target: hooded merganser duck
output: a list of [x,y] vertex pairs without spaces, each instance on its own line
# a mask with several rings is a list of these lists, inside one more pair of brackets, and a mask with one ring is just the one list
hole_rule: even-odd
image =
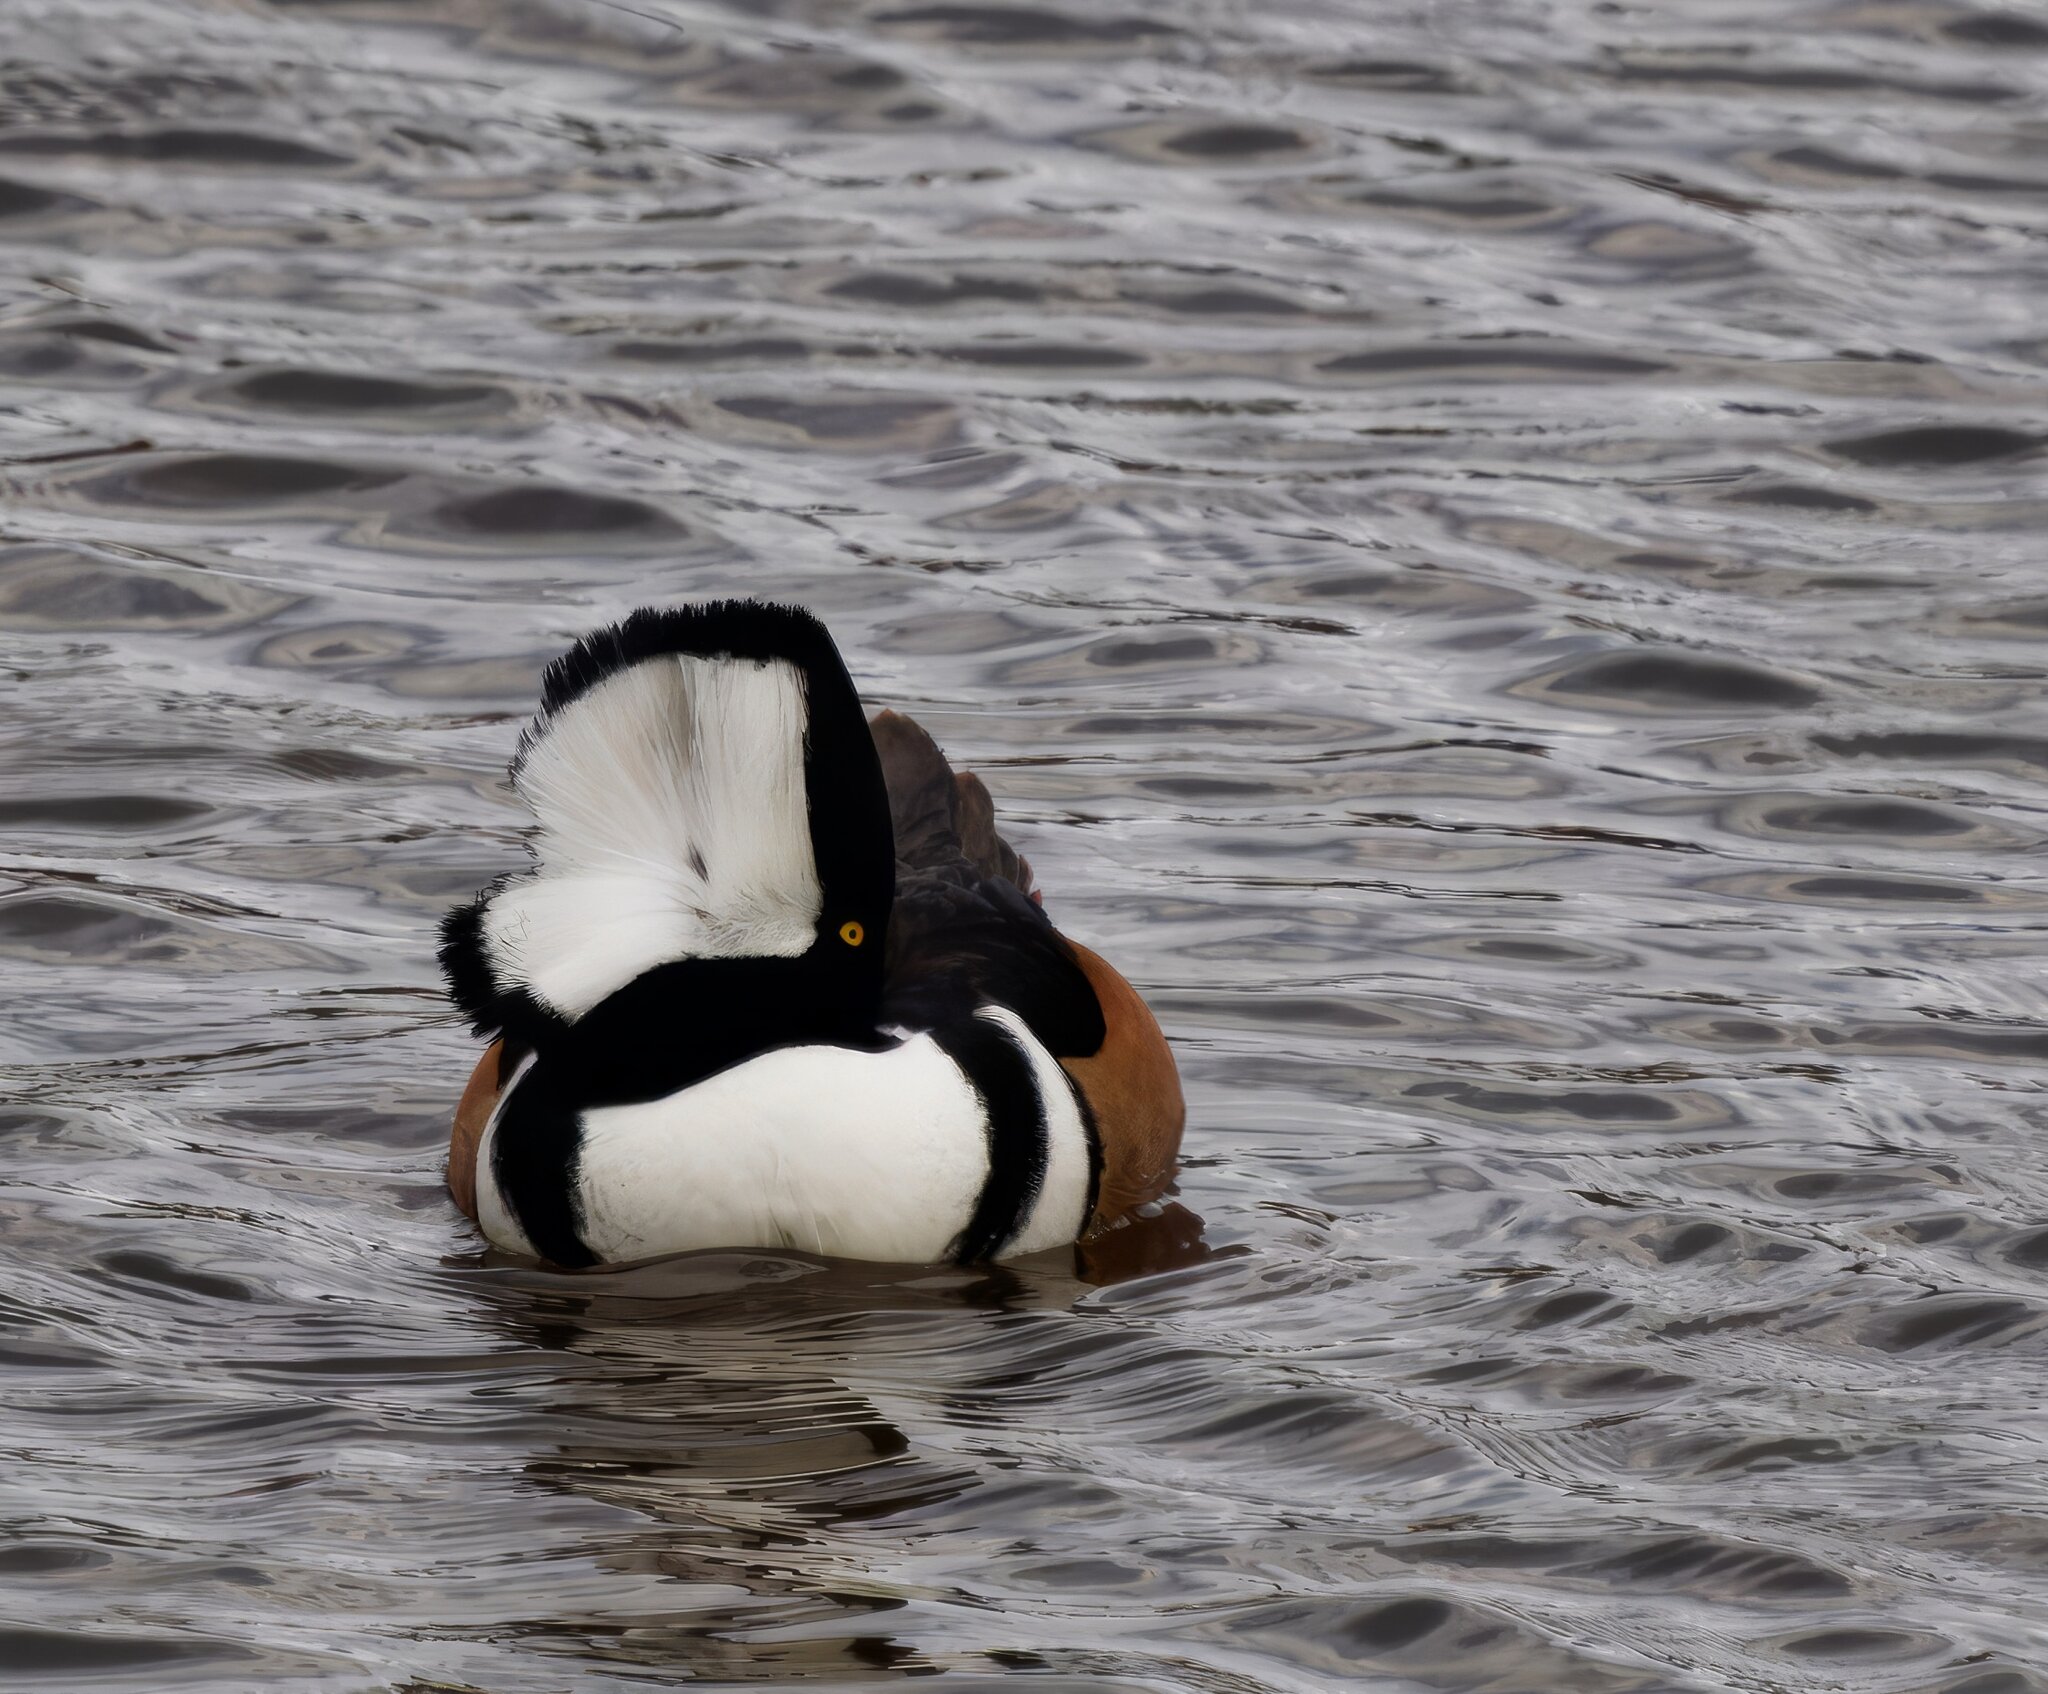
[[972,773],[957,773],[913,720],[886,710],[869,724],[833,639],[810,613],[790,606],[734,600],[640,612],[583,640],[545,672],[541,710],[520,741],[511,780],[537,819],[532,868],[502,878],[444,920],[440,958],[454,1001],[490,1041],[455,1114],[447,1182],[459,1206],[497,1247],[571,1268],[705,1248],[795,1248],[865,1260],[966,1263],[1031,1253],[1109,1228],[1169,1186],[1185,1113],[1175,1064],[1153,1015],[1121,975],[1052,927],[1024,860],[997,834],[989,792]]

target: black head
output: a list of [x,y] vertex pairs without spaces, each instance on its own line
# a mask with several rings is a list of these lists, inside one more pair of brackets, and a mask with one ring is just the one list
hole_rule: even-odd
[[[574,1048],[581,1066],[618,1079],[605,1093],[668,1089],[764,1049],[798,1040],[869,1038],[878,1021],[895,878],[893,831],[882,771],[857,694],[832,639],[818,620],[800,608],[738,600],[640,612],[586,638],[547,669],[541,711],[524,737],[513,769],[516,780],[548,736],[602,683],[641,664],[670,656],[791,665],[800,677],[803,699],[802,767],[810,856],[821,901],[811,944],[799,954],[664,958],[656,948],[621,974],[620,985],[573,1016],[506,970],[488,942],[494,901],[518,899],[523,878],[508,879],[452,915],[444,927],[443,964],[458,1001],[484,1031],[496,1030],[543,1053]],[[542,865],[532,875],[544,879],[556,868]]]

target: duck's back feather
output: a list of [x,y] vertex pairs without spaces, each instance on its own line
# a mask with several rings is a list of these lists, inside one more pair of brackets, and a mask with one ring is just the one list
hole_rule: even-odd
[[1173,1180],[1186,1112],[1178,1075],[1163,1033],[1139,993],[1098,955],[1063,938],[1044,917],[1028,863],[997,833],[989,791],[972,772],[955,773],[931,737],[909,717],[885,710],[871,724],[889,795],[898,855],[898,896],[888,959],[887,994],[905,1023],[936,1015],[963,996],[979,995],[1015,1007],[1063,1064],[1099,1132],[1098,1222],[1109,1223],[1164,1194]]
[[871,719],[870,730],[885,779],[898,863],[917,871],[963,864],[984,879],[1008,881],[1028,896],[1035,889],[1029,864],[996,830],[992,800],[980,778],[971,772],[955,772],[931,736],[914,719],[888,709]]
[[996,833],[988,792],[972,773],[955,773],[927,732],[903,714],[883,712],[870,722],[890,801],[897,853],[897,883],[885,957],[884,1018],[910,1028],[930,1027],[990,1002],[1012,1008],[1055,1057],[1095,1053],[1105,1035],[1097,1000],[1068,943],[1057,933],[1033,897],[1030,866]]

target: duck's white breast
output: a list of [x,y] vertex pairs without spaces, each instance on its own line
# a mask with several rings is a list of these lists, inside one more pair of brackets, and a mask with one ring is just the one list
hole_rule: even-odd
[[[658,1100],[584,1110],[575,1173],[578,1234],[599,1261],[618,1262],[703,1247],[793,1247],[825,1255],[883,1261],[930,1262],[943,1259],[975,1213],[992,1178],[990,1107],[960,1065],[931,1035],[919,1034],[878,1053],[824,1046],[776,1049]],[[1028,1059],[1047,1132],[1042,1163],[996,1170],[995,1181],[1036,1186],[1001,1253],[1017,1255],[1075,1240],[1090,1202],[1091,1163],[1087,1132],[1069,1084],[1053,1058],[1008,1010],[987,1007],[978,1015],[1000,1024]],[[514,1251],[531,1252],[491,1172],[492,1131],[487,1129],[479,1165],[480,1216],[490,1237]]]

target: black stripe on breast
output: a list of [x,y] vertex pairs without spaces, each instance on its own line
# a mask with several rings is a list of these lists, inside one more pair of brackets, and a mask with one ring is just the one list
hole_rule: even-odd
[[990,1167],[973,1214],[946,1254],[955,1263],[967,1264],[992,1258],[1021,1231],[1043,1186],[1050,1150],[1050,1126],[1031,1060],[1007,1029],[990,1018],[970,1017],[931,1031],[934,1041],[961,1070],[983,1104]]
[[1062,1074],[1082,1124],[1088,1160],[1088,1179],[1084,1204],[1076,1237],[1086,1233],[1094,1217],[1099,1199],[1104,1160],[1100,1133],[1093,1110],[1084,1091],[1062,1070]]
[[491,1173],[502,1198],[539,1256],[566,1268],[581,1268],[598,1262],[583,1240],[577,1196],[581,1141],[580,1113],[577,1102],[556,1084],[548,1059],[543,1056],[518,1080],[504,1104],[493,1135]]

